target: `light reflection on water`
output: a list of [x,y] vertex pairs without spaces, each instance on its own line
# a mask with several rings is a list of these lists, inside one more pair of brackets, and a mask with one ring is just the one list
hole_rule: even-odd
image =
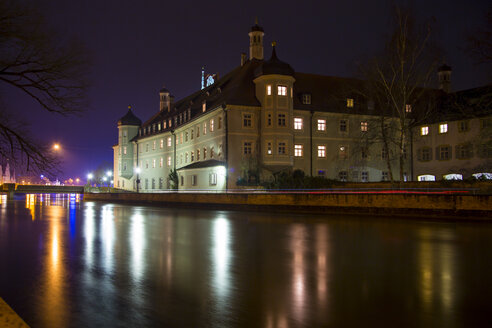
[[416,222],[404,220],[382,220],[375,218],[349,218],[296,215],[174,209],[85,202],[75,195],[27,195],[24,200],[8,201],[0,197],[0,260],[6,270],[0,277],[0,293],[33,327],[142,326],[242,327],[385,326],[411,327],[416,326],[478,326],[489,319],[483,317],[492,289],[488,281],[492,273],[491,254],[482,250],[492,249],[492,225]]

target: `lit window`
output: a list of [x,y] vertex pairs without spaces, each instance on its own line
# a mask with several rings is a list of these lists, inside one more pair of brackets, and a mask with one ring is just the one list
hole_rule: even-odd
[[267,144],[267,153],[268,155],[272,155],[272,144],[273,143],[269,142]]
[[412,112],[412,106],[409,104],[408,103],[405,107],[405,111],[408,113]]
[[286,115],[284,114],[278,114],[278,126],[283,127],[287,126],[286,125]]
[[251,154],[252,152],[252,142],[244,142],[243,147],[243,154]]
[[429,128],[428,126],[424,126],[422,127],[421,128],[421,136],[424,136],[429,134]]
[[183,138],[184,140],[183,136],[183,132],[181,132],[180,135],[180,141],[182,145],[183,143]]
[[311,94],[303,94],[302,97],[302,103],[305,104],[311,104]]
[[353,108],[354,106],[354,99],[352,98],[347,98],[347,107],[349,108]]
[[203,124],[203,134],[206,135],[207,131],[207,124],[205,121]]
[[170,167],[171,165],[171,156],[168,156],[167,159],[167,166]]
[[214,130],[214,119],[210,119],[210,132],[213,132]]
[[153,162],[152,167],[155,168],[156,166],[156,159],[153,159]]
[[295,144],[294,151],[294,156],[297,157],[302,157],[303,155],[303,145],[299,144]]
[[161,156],[160,161],[160,162],[159,166],[162,167],[163,167],[163,159]]
[[278,88],[278,95],[282,96],[286,96],[287,94],[287,88],[288,87],[284,86],[279,85]]
[[167,127],[167,121],[163,121],[163,128],[166,129]]
[[169,128],[173,127],[172,126],[172,120],[170,119],[169,118],[168,123]]
[[160,139],[160,148],[162,149],[164,146],[164,140],[162,139]]
[[285,155],[286,153],[286,143],[284,142],[279,142],[278,145],[278,154],[281,155]]
[[443,124],[439,124],[439,133],[447,133],[448,129],[448,124],[446,123],[441,123]]
[[294,118],[294,129],[297,130],[301,130],[303,127],[303,119],[301,118]]
[[212,187],[213,186],[217,185],[217,174],[215,173],[211,173],[209,179],[209,183]]
[[321,158],[325,158],[326,156],[326,146],[322,145],[319,145],[318,148],[318,157]]
[[167,147],[171,147],[172,143],[171,137],[168,137],[167,140]]
[[421,175],[417,177],[418,181],[435,181],[435,176],[433,175]]
[[127,152],[127,148],[125,145],[123,148],[123,154],[125,154],[126,156]]
[[339,131],[342,132],[347,132],[347,128],[348,128],[347,124],[347,120],[340,120],[339,125]]
[[205,146],[203,149],[203,159],[205,160],[207,156],[207,149]]
[[243,114],[243,127],[249,128],[247,127],[252,127],[252,114]]
[[267,85],[266,92],[267,90],[267,95],[271,95],[272,93],[272,86],[271,85]]
[[203,102],[202,105],[202,112],[205,112],[206,110],[206,102]]
[[317,121],[318,131],[325,131],[326,129],[326,120],[324,119],[318,119]]
[[361,124],[361,131],[363,132],[367,132],[368,130],[368,122],[366,121],[362,121]]

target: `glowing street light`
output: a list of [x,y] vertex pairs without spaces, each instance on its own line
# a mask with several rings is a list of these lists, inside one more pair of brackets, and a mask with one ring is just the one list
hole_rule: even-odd
[[56,151],[60,150],[60,145],[57,143],[56,142],[53,146],[53,149]]
[[107,176],[111,177],[113,175],[111,170],[108,170],[106,174]]

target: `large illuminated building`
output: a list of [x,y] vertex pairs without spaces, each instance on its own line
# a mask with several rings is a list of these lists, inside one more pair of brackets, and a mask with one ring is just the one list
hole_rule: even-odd
[[[361,98],[355,91],[364,81],[353,79],[295,72],[291,66],[278,58],[274,43],[269,60],[264,60],[263,29],[256,23],[249,32],[249,59],[242,53],[240,65],[227,74],[215,80],[202,77],[202,83],[207,83],[206,87],[176,102],[170,92],[164,88],[159,91],[160,110],[152,117],[143,123],[134,115],[131,109],[118,122],[119,138],[114,150],[115,187],[130,190],[153,191],[170,189],[172,185],[171,172],[176,171],[179,190],[209,189],[213,190],[236,189],[245,185],[252,185],[273,178],[277,173],[299,169],[307,175],[346,181],[364,182],[388,180],[387,159],[397,149],[385,149],[382,143],[365,144],[360,141],[380,115],[373,101]],[[425,169],[419,171],[415,168],[422,162],[408,160],[402,176],[407,180],[417,179],[415,172],[422,172],[422,175],[437,174]],[[393,169],[393,176],[399,177],[398,169]]]

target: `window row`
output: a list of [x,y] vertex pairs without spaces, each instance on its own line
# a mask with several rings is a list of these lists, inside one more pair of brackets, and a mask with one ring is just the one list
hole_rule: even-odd
[[[243,113],[242,120],[242,128],[253,128],[253,113]],[[294,130],[304,130],[304,119],[301,117],[294,117],[293,124]],[[277,127],[287,127],[286,120],[287,122],[286,114],[284,113],[277,113]],[[346,133],[349,129],[349,121],[346,119],[340,119],[338,127],[339,132]],[[317,131],[323,132],[327,130],[327,119],[317,119]],[[272,113],[266,113],[266,126],[270,128],[273,124]],[[360,121],[360,131],[367,132],[369,128],[368,121]]]
[[[211,119],[207,122],[205,122],[201,125],[198,125],[191,129],[180,133],[175,135],[174,136],[176,140],[176,145],[182,144],[189,141],[194,139],[195,137],[198,138],[200,137],[200,129],[202,126],[202,134],[206,135],[208,131],[210,132],[214,132],[216,128],[215,119]],[[156,150],[157,146],[157,140],[155,140],[151,143],[146,143],[145,146],[141,144],[140,150],[142,154],[145,148],[145,152],[149,152],[151,146],[151,150]],[[222,118],[218,116],[217,121],[217,129],[222,129]],[[166,140],[167,147],[172,147],[172,136],[168,136]],[[159,139],[159,148],[163,150],[165,139]],[[124,147],[124,151],[126,155],[126,147]]]
[[[217,184],[217,173],[210,173],[208,176],[208,182],[209,186],[216,186]],[[196,175],[192,175],[188,177],[189,181],[189,185],[193,186],[197,186],[198,185],[198,181],[200,176]],[[180,184],[182,186],[186,185],[185,184],[185,177],[182,175],[179,176]],[[203,178],[203,176],[200,177]]]
[[[139,130],[139,136],[149,135],[156,132],[160,132],[162,130],[183,124],[187,121],[187,112],[184,112],[179,115],[175,116],[174,119],[170,119],[144,127]],[[213,132],[215,128],[215,119],[210,119],[209,124],[210,122],[210,131]],[[222,125],[222,117],[219,116],[217,119],[217,128],[220,129]],[[189,110],[188,111],[188,121],[189,119]],[[204,129],[206,130],[206,126]],[[206,123],[203,124],[206,125]],[[174,121],[174,126],[173,124]]]
[[[455,159],[469,159],[474,157],[474,148],[472,144],[461,144],[454,147],[455,155]],[[453,157],[452,150],[452,146],[448,145],[440,145],[435,148],[434,155],[435,160],[451,160]],[[417,160],[424,162],[433,160],[433,149],[430,147],[422,147],[417,150]],[[492,146],[488,144],[482,144],[478,146],[478,157],[483,158],[492,158]]]
[[[197,149],[193,151],[180,154],[177,158],[177,164],[181,165],[184,164],[191,163],[195,161],[211,159],[215,158],[216,156],[219,157],[222,155],[222,146],[220,143],[217,154],[216,154],[214,146],[209,148],[205,147],[201,149]],[[156,168],[158,163],[159,166],[159,167],[163,167],[164,159],[162,156],[158,162],[157,159],[147,160],[140,160],[140,164],[139,167],[147,169],[152,168]],[[168,156],[166,161],[167,167],[171,167],[172,163],[172,156]]]

